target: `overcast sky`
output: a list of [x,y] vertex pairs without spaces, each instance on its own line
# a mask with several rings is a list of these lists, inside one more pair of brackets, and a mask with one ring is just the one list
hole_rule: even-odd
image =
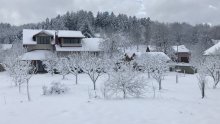
[[54,17],[58,14],[63,14],[67,11],[75,11],[83,9],[86,10],[90,10],[94,12],[101,11],[112,11],[116,13],[116,14],[120,13],[124,13],[130,15],[135,15],[141,17],[149,17],[153,20],[157,20],[161,22],[173,22],[177,21],[184,22],[188,22],[192,24],[203,23],[210,23],[214,25],[220,24],[220,0],[0,0],[0,22],[6,22],[17,25],[26,23],[37,22],[44,20],[47,16],[48,18]]

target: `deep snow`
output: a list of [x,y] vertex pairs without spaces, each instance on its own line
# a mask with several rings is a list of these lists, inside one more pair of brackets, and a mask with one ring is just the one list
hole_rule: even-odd
[[[167,75],[162,83],[163,87],[162,91],[156,93],[156,98],[153,98],[153,94],[150,90],[144,98],[132,98],[124,100],[122,99],[113,99],[109,100],[101,99],[89,99],[88,93],[88,89],[92,89],[92,84],[87,75],[83,74],[79,76],[79,85],[74,85],[74,76],[68,75],[66,80],[61,80],[62,76],[58,75],[52,76],[48,74],[39,74],[34,76],[30,81],[30,90],[32,101],[28,103],[25,92],[25,84],[22,89],[22,94],[18,94],[18,88],[12,86],[13,83],[6,72],[0,72],[0,124],[219,124],[220,120],[220,89],[213,90],[211,84],[208,84],[207,92],[206,93],[207,97],[205,99],[201,99],[200,92],[195,75],[186,75],[180,74],[179,84],[175,84],[175,73],[169,73]],[[56,95],[50,96],[42,96],[42,86],[53,81],[60,80],[67,85],[70,89],[69,93],[57,96]],[[106,80],[106,76],[103,76],[98,82],[98,86]],[[148,83],[157,86],[157,83],[151,78]]]

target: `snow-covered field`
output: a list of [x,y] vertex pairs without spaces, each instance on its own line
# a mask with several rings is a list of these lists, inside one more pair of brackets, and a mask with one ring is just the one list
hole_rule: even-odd
[[[164,89],[160,92],[156,92],[156,98],[153,98],[153,93],[149,92],[145,98],[132,98],[124,100],[122,99],[113,99],[109,100],[101,99],[89,99],[88,89],[92,89],[92,84],[89,78],[83,74],[79,76],[79,85],[74,85],[74,76],[68,75],[66,80],[61,80],[62,76],[58,75],[52,76],[48,74],[39,74],[34,76],[30,81],[30,92],[32,101],[28,102],[26,97],[25,84],[22,89],[22,94],[18,94],[18,87],[12,87],[12,83],[11,79],[6,72],[0,72],[0,124],[220,124],[220,88],[213,90],[211,85],[209,85],[206,91],[206,98],[201,100],[200,89],[199,91],[197,80],[195,75],[187,75],[185,76],[181,75],[178,84],[175,83],[175,73],[170,73],[166,76],[164,81],[162,83]],[[69,92],[63,95],[43,96],[42,93],[42,86],[56,80],[60,80],[70,88]],[[106,79],[104,75],[98,82],[99,87]],[[154,83],[157,87],[157,83],[152,79],[150,79],[149,84]]]

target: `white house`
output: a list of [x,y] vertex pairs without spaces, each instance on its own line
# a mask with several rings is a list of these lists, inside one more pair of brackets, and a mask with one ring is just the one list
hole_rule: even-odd
[[[23,32],[23,45],[27,50],[27,52],[22,56],[22,60],[31,60],[37,65],[41,65],[42,67],[42,60],[44,60],[48,58],[52,53],[57,53],[58,56],[66,56],[72,53],[77,52],[77,53],[82,52],[100,53],[102,51],[99,47],[100,42],[102,42],[102,38],[85,38],[81,31],[60,30],[42,30],[24,29]],[[41,71],[45,70],[41,67],[39,67],[38,71],[43,70]]]
[[191,56],[191,53],[189,49],[184,45],[180,45],[176,46],[172,46],[172,48],[177,58],[174,59],[173,57],[172,60],[173,58],[175,62],[176,61],[184,63],[189,63],[189,60]]

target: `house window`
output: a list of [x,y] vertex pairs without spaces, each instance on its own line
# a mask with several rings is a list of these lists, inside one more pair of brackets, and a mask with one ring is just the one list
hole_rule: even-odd
[[46,36],[41,36],[37,37],[37,44],[50,44],[51,38]]
[[80,44],[80,39],[77,39],[65,38],[63,41],[64,44]]

